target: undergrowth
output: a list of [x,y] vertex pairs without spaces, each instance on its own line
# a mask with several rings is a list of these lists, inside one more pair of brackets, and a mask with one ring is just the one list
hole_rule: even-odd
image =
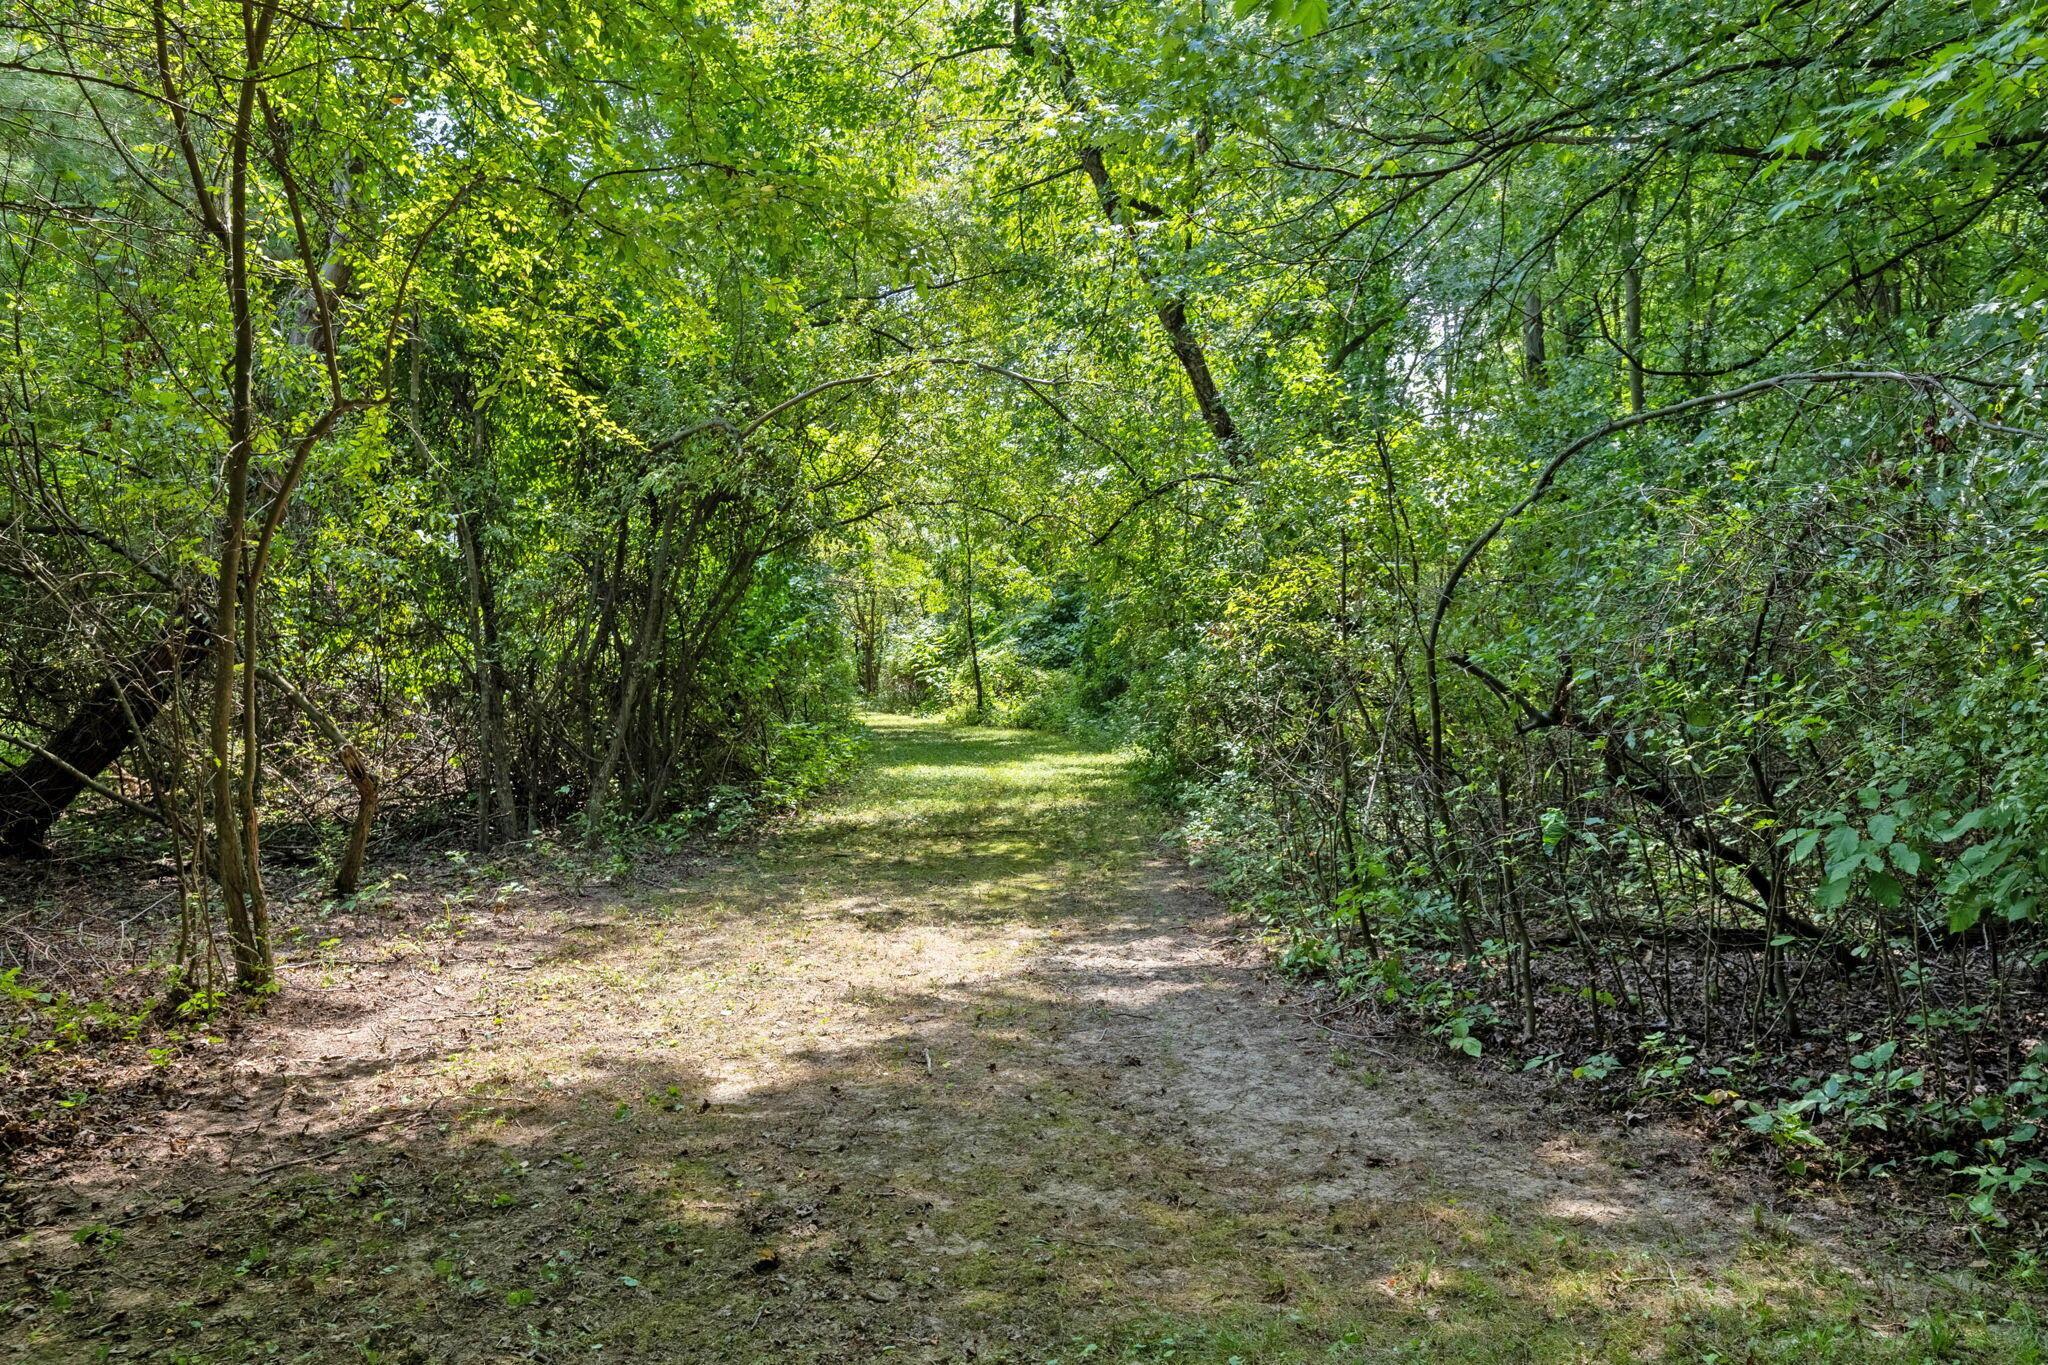
[[1990,1024],[1991,1008],[1909,1014],[1910,1034],[1889,1034],[1878,1001],[1858,997],[1854,978],[1841,982],[1834,1010],[1769,1046],[1741,1046],[1690,1035],[1641,1008],[1623,1009],[1623,997],[1567,944],[1534,953],[1529,1031],[1515,993],[1517,944],[1505,936],[1460,943],[1453,908],[1443,894],[1371,868],[1359,884],[1327,896],[1285,855],[1279,831],[1249,815],[1226,786],[1184,790],[1183,845],[1238,908],[1259,920],[1281,972],[1326,984],[1339,1001],[1435,1040],[1454,1055],[1499,1062],[1617,1109],[1658,1112],[1696,1121],[1732,1145],[1769,1154],[1787,1178],[1848,1184],[1902,1182],[1952,1203],[1971,1233],[2027,1260],[2023,1234],[2039,1227],[2048,1180],[2048,1041],[2026,1040],[2000,1084],[1954,1058],[1955,1040]]

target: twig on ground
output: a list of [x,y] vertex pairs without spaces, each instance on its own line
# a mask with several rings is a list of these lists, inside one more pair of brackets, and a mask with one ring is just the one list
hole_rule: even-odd
[[435,1108],[443,1100],[437,1099],[422,1109],[369,1124],[351,1131],[341,1145],[330,1149],[277,1162],[251,1173],[251,1180],[260,1179],[281,1170],[327,1159],[346,1153],[350,1144],[372,1132],[399,1124],[411,1125],[431,1118]]

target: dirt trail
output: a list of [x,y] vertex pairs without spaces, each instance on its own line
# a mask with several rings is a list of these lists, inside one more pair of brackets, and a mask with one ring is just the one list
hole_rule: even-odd
[[46,1175],[7,1254],[22,1279],[0,1337],[19,1358],[223,1361],[1536,1360],[1920,1358],[1898,1325],[1921,1296],[1749,1207],[1676,1138],[1568,1133],[1516,1087],[1406,1047],[1332,1035],[1259,966],[1235,923],[1162,848],[1115,758],[1042,737],[879,719],[876,761],[855,788],[746,855],[640,872],[622,886],[586,887],[537,866],[468,867],[403,884],[345,918],[306,924],[285,994],[214,1061],[184,1064],[163,1108]]

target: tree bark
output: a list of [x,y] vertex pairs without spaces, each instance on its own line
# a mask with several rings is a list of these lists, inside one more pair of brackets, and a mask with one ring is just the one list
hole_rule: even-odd
[[349,896],[357,890],[365,860],[368,840],[380,799],[381,783],[356,746],[349,742],[335,723],[284,676],[267,667],[257,670],[263,679],[284,693],[326,740],[335,747],[338,763],[357,793],[358,803],[348,842],[337,869],[333,890],[336,896]]
[[1540,389],[1547,385],[1547,362],[1543,295],[1539,285],[1532,283],[1525,291],[1521,305],[1521,346],[1524,377],[1531,386]]
[[456,519],[471,613],[472,645],[476,658],[476,682],[479,699],[484,790],[479,796],[488,838],[507,839],[519,837],[520,825],[513,772],[508,755],[506,712],[507,681],[502,663],[495,588],[485,546],[470,512],[460,511]]
[[[217,884],[225,910],[237,989],[253,992],[268,987],[274,978],[267,900],[261,872],[260,827],[256,801],[257,738],[254,675],[259,639],[253,596],[256,579],[248,528],[259,417],[254,384],[258,327],[250,264],[249,166],[256,99],[276,4],[243,2],[244,70],[239,76],[233,118],[227,126],[228,188],[226,209],[213,226],[224,247],[224,274],[233,338],[227,418],[228,448],[224,468],[226,502],[218,551],[213,640],[213,674],[208,736],[211,767],[212,829]],[[204,195],[202,176],[194,183]]]
[[0,776],[0,857],[30,858],[46,856],[45,840],[52,825],[100,773],[110,767],[153,720],[167,700],[180,661],[205,649],[211,632],[204,619],[197,619],[169,632],[147,650],[119,666],[86,697],[63,728],[38,747],[45,751]]
[[368,840],[380,800],[380,782],[368,768],[358,750],[353,745],[343,745],[338,759],[358,794],[358,806],[347,845],[337,869],[333,890],[337,896],[353,895],[358,888],[366,856]]
[[980,665],[973,607],[974,593],[974,546],[972,534],[972,512],[967,517],[966,553],[964,567],[964,608],[965,630],[976,702],[975,717],[977,724],[985,720],[987,709],[983,674]]
[[1631,413],[1641,413],[1645,407],[1645,370],[1642,358],[1643,341],[1641,307],[1641,257],[1635,222],[1636,204],[1635,192],[1631,189],[1623,196],[1623,208],[1626,215],[1629,240],[1627,244],[1628,262],[1623,273],[1623,343],[1627,354]]
[[[1236,444],[1238,432],[1209,367],[1204,346],[1188,321],[1185,300],[1172,296],[1158,303],[1155,311],[1174,355],[1190,384],[1201,417],[1219,445],[1228,451]],[[1082,147],[1080,154],[1082,168],[1094,186],[1105,217],[1112,224],[1123,229],[1139,253],[1139,272],[1149,286],[1153,284],[1152,273],[1146,265],[1136,229],[1126,213],[1142,206],[1125,204],[1111,179],[1100,148]]]

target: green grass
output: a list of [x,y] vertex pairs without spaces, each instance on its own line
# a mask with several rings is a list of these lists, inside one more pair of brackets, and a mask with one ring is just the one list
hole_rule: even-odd
[[[1228,1039],[1144,1041],[1142,1010],[1109,1013],[1062,993],[1056,955],[1108,952],[1101,990],[1148,935],[1188,935],[1185,906],[1161,883],[1159,821],[1137,798],[1121,757],[1053,737],[875,716],[871,762],[836,796],[743,853],[548,920],[531,968],[489,980],[491,1031],[409,1078],[358,1058],[364,1102],[438,1103],[430,1118],[253,1184],[201,1158],[164,1171],[118,1241],[51,1229],[16,1250],[39,1273],[0,1302],[0,1336],[35,1361],[93,1360],[102,1346],[196,1362],[514,1360],[1179,1362],[1183,1365],[1356,1362],[2032,1362],[2044,1354],[2026,1299],[1996,1284],[1927,1275],[1849,1236],[1818,1244],[1738,1208],[1692,1243],[1635,1218],[1573,1217],[1422,1161],[1381,1194],[1321,1201],[1281,1170],[1294,1137],[1275,1121],[1273,1162],[1213,1167],[1208,1133],[1175,1127],[1178,1048]],[[1434,1065],[1295,1049],[1251,1057],[1243,1080],[1247,1107],[1289,1066],[1313,1066],[1390,1123],[1427,1098],[1429,1134],[1485,1124],[1490,1098]],[[1164,978],[1227,1020],[1258,1008],[1220,968]],[[400,1018],[416,1000],[361,1000]],[[157,1216],[175,1188],[190,1211]]]

